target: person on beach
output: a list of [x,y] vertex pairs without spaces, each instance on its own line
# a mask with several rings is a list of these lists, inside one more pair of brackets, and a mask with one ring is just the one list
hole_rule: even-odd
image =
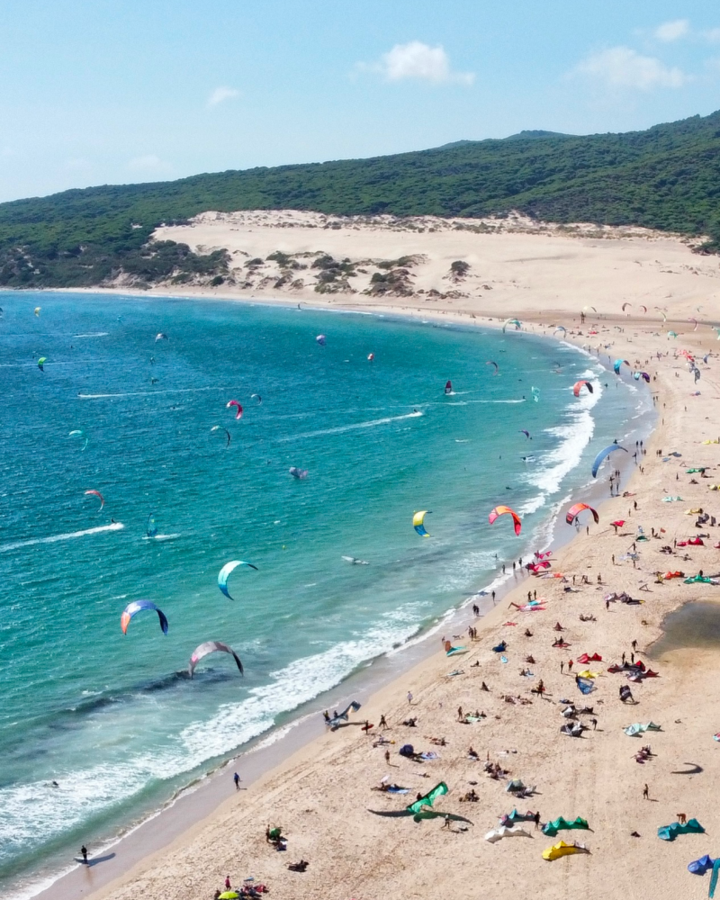
[[225,882],[225,890],[230,892],[231,888],[231,884],[230,880],[229,875],[226,875]]
[[382,714],[379,721],[379,727],[385,729],[389,728],[388,727],[387,722],[384,714]]
[[643,799],[649,800],[649,788],[647,784],[644,784],[643,793]]
[[87,865],[88,863],[88,851],[85,845],[82,845],[80,852],[83,860],[83,863]]
[[236,771],[233,776],[234,783],[237,791],[238,789],[239,791],[240,777]]
[[409,704],[412,704],[413,699],[413,695],[412,692],[408,691],[407,694],[407,699]]

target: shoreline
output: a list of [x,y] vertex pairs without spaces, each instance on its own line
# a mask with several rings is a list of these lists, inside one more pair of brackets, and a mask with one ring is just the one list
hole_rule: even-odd
[[[276,800],[282,796],[283,788],[283,779],[295,780],[302,775],[302,779],[316,783],[321,771],[327,775],[328,766],[331,774],[337,775],[338,755],[345,755],[351,757],[348,764],[357,776],[370,767],[373,772],[377,769],[368,762],[366,752],[361,760],[355,758],[363,754],[362,747],[356,747],[357,740],[353,743],[346,739],[345,734],[321,736],[286,760],[278,768],[272,769],[261,776],[251,788],[247,796],[260,819],[264,818],[265,811],[269,817],[268,804],[261,792],[265,787]],[[169,874],[168,863],[159,851],[153,851],[152,855],[143,859],[129,871],[125,872],[122,877],[104,886],[98,890],[99,886],[88,882],[83,885],[78,885],[79,891],[63,893],[58,881],[53,888],[53,896],[71,898],[88,895],[88,891],[93,891],[93,897],[111,896],[121,898],[133,896],[132,892],[134,883],[136,890],[163,890],[163,884],[167,887]],[[178,874],[181,859],[189,860],[189,855],[195,854],[198,846],[218,848],[218,841],[223,828],[228,829],[230,821],[247,839],[248,833],[244,818],[237,820],[237,804],[231,796],[222,805],[200,822],[196,822],[188,831],[173,839],[173,843],[166,848],[170,854],[175,854],[172,859],[173,873]],[[441,668],[448,668],[442,657],[438,660],[439,653],[435,652],[408,671],[400,674],[397,678],[384,687],[373,693],[367,706],[371,715],[377,714],[381,709],[401,708],[404,694],[408,683],[424,685],[420,690],[414,689],[417,700],[425,708],[424,694],[435,695],[440,690],[435,684],[439,677],[442,681]],[[648,449],[652,450],[658,446],[665,446],[668,440],[674,441],[673,448],[682,450],[690,445],[690,434],[706,433],[701,429],[708,427],[701,423],[692,422],[692,428],[686,427],[684,431],[681,422],[684,418],[680,406],[680,385],[675,385],[670,378],[674,360],[668,356],[661,365],[659,360],[652,366],[658,370],[659,384],[662,390],[661,399],[665,402],[670,401],[670,411],[666,409],[664,414],[674,418],[669,426],[664,426],[663,415],[659,408],[659,420],[648,443]],[[627,332],[636,329],[633,333],[633,338],[623,332],[615,334],[611,331],[605,331],[606,340],[611,340],[617,347],[617,351],[630,358],[640,352],[641,345],[646,348],[641,352],[647,356],[650,346],[668,350],[667,346],[652,339],[651,328],[659,329],[661,325],[658,320],[637,319],[631,320],[623,316],[616,315],[610,318],[606,313],[601,320],[603,328],[610,327],[613,322],[621,322]],[[566,545],[558,556],[558,566],[579,566],[584,567],[590,559],[593,569],[597,567],[595,563],[602,553],[601,549],[595,547],[593,541],[587,541],[585,534],[572,535],[572,540]],[[648,625],[643,627],[648,637],[655,634],[650,643],[657,639],[662,621],[668,612],[687,602],[697,599],[702,599],[707,595],[702,586],[695,586],[689,590],[685,587],[682,598],[675,597],[663,605],[660,616],[654,608],[652,617],[648,614]],[[641,510],[650,499],[649,481],[653,480],[653,489],[663,480],[663,465],[652,457],[648,457],[643,464],[647,470],[643,477],[634,470],[630,483],[625,487],[639,488],[638,495]],[[479,622],[478,627],[482,640],[490,635],[493,630],[502,632],[501,620],[510,614],[504,604],[511,596],[520,599],[523,592],[519,584],[513,587],[500,604]],[[416,308],[404,314],[413,318],[416,313],[428,319],[435,318],[442,323],[455,320],[459,324],[483,327],[490,325],[498,326],[499,322],[488,322],[478,318],[472,313],[464,313],[455,310],[447,312],[442,319],[439,312],[436,317],[429,311]],[[190,871],[185,867],[186,877],[185,884],[178,896],[197,896],[199,880],[204,884],[208,876],[208,862],[204,860],[201,872]],[[675,651],[672,659],[680,661],[676,663],[676,672],[691,685],[698,674],[692,664],[683,658],[683,651]],[[344,885],[345,893],[356,892],[357,875],[352,880],[349,872],[344,871],[337,884],[331,886],[329,896],[343,896],[338,892]],[[675,523],[675,531],[679,536],[684,534],[683,527],[686,523],[677,517],[681,514],[673,507],[661,507],[656,502],[654,515],[664,514],[667,519],[672,518]],[[551,318],[557,318],[537,310],[514,311],[524,320],[545,323],[545,335],[549,336],[548,328]],[[298,852],[304,848],[306,853],[314,852],[313,859],[321,858],[323,854],[322,838],[318,838],[312,845],[308,845],[307,840],[298,848]],[[266,876],[273,887],[277,884],[281,884],[287,876],[278,871],[276,865],[266,862],[264,866],[272,871]],[[244,858],[249,853],[243,844],[242,850],[234,834],[227,842],[231,847],[233,858]],[[395,893],[391,889],[390,896],[421,896],[406,886],[401,890],[397,887],[397,882],[393,881]],[[391,306],[380,307],[373,304],[369,311],[376,314],[386,311],[393,315],[402,315],[403,312]],[[602,502],[600,509],[601,521],[605,522],[604,510],[619,507],[618,498]],[[367,864],[367,860],[363,860],[361,867],[362,883],[369,885],[372,881],[372,876]],[[520,848],[512,848],[511,865],[519,864],[521,869],[525,865]],[[258,843],[253,836],[250,842],[250,849],[253,855],[263,859],[262,843]],[[416,846],[412,837],[401,839],[400,853],[410,852],[411,846]],[[554,597],[551,616],[556,616],[555,607],[560,611],[567,605],[562,597]],[[617,635],[605,633],[605,639],[614,647],[621,638],[627,641],[627,634]],[[690,337],[693,343],[700,341],[708,345],[711,339],[705,331]],[[612,535],[607,535],[608,529],[604,529],[598,537],[606,536],[597,542],[604,547],[612,545]],[[663,683],[659,680],[641,690],[654,691],[655,695],[662,694]],[[492,815],[488,810],[482,817],[473,809],[473,818],[480,822],[487,822],[489,828]],[[705,665],[717,666],[718,662],[711,653],[702,654]],[[718,386],[716,382],[711,381],[702,383],[699,387],[716,390],[713,399],[717,399]],[[293,881],[292,885],[298,885],[299,891],[294,895],[300,897],[311,896],[297,881]],[[545,744],[537,747],[537,753],[549,764]],[[237,298],[243,302],[261,303],[264,299],[244,296]],[[573,878],[567,883],[575,885],[574,889],[582,889],[584,878],[577,879]],[[342,861],[335,857],[334,862],[333,874],[342,870]],[[703,462],[714,452],[711,448],[702,448]],[[569,771],[574,771],[580,764],[579,759],[569,762]],[[479,644],[473,643],[471,650],[476,658],[481,649]],[[300,827],[297,808],[292,818],[296,829]],[[670,695],[665,702],[665,707],[671,710],[674,697]],[[116,289],[113,293],[129,295],[135,292],[123,289]],[[211,293],[204,295],[211,299],[230,299]],[[140,296],[157,296],[156,292],[139,291]],[[606,752],[602,759],[606,767],[612,763]],[[219,869],[230,868],[232,859],[228,858]],[[643,897],[646,895],[634,893],[630,888],[627,897]],[[392,841],[399,840],[397,828],[392,830]],[[365,848],[372,846],[371,834],[363,844]],[[718,412],[703,403],[703,412]],[[577,312],[565,311],[566,323],[571,315],[577,315]],[[333,785],[337,788],[337,778],[331,780],[327,790],[331,789]],[[148,871],[148,866],[152,867],[155,862],[158,866],[158,872]],[[317,309],[338,308],[319,303]],[[437,714],[427,709],[428,718],[437,718]],[[442,727],[448,729],[452,728],[445,720],[449,716],[445,716]],[[362,312],[363,310],[346,307],[347,312]],[[715,414],[711,426],[717,430],[717,418]],[[504,889],[510,889],[511,877],[504,884]],[[536,581],[532,583],[544,587],[548,582]],[[559,749],[565,755],[567,748],[563,743]],[[549,891],[548,896],[561,896],[558,892]],[[585,802],[592,806],[592,799],[586,795]],[[672,893],[662,892],[656,896],[672,896]],[[253,835],[259,828],[258,821],[255,821]],[[487,654],[482,654],[484,667],[487,661]],[[627,580],[627,565],[623,571],[623,577]],[[587,867],[575,866],[581,871],[587,871]],[[289,813],[283,813],[283,819],[290,818]],[[687,335],[682,337],[686,346],[688,339]],[[641,338],[640,342],[633,341],[639,334]],[[594,864],[594,860],[588,858],[588,865]],[[608,564],[607,554],[604,554],[605,565]],[[542,617],[544,624],[551,617]],[[699,451],[694,451],[693,456],[700,456]],[[653,856],[651,864],[656,864],[657,860]],[[85,875],[93,870],[81,870]],[[504,853],[511,853],[510,849],[505,850],[502,844]],[[183,298],[173,292],[172,297]],[[683,485],[683,496],[688,489]],[[562,611],[563,621],[568,616]],[[443,696],[453,689],[448,687]],[[418,739],[422,742],[425,732],[422,737],[418,734]],[[699,850],[697,855],[701,855],[706,850]],[[520,737],[513,736],[512,740],[520,740]],[[401,821],[398,825],[403,826],[408,824]],[[403,777],[407,779],[410,775],[406,772]],[[478,735],[474,740],[484,740]],[[533,617],[535,622],[539,623],[538,617]],[[487,670],[483,667],[482,671],[486,676]],[[357,791],[353,791],[353,795],[357,799]],[[585,862],[585,858],[573,862]],[[246,800],[246,795],[241,794],[242,799]],[[497,798],[493,806],[499,805]],[[609,707],[603,713],[610,713]],[[679,890],[687,890],[686,885]],[[617,896],[615,892],[607,896]],[[482,850],[490,849],[483,845]],[[533,730],[533,742],[536,735]],[[584,816],[585,810],[579,810]],[[369,827],[377,823],[372,821]],[[389,877],[395,878],[395,872]],[[362,787],[367,791],[367,784]],[[541,883],[546,883],[545,876]],[[523,584],[528,583],[525,577]],[[327,858],[327,847],[324,854]],[[668,821],[672,814],[668,813]],[[596,814],[594,822],[599,818]],[[686,849],[682,855],[688,854]],[[661,714],[656,711],[656,717]],[[590,653],[591,647],[586,648]],[[145,887],[139,888],[140,883]],[[612,767],[607,771],[614,771]],[[190,851],[191,846],[196,849]],[[496,673],[493,678],[499,677]],[[546,839],[547,844],[552,842]],[[709,434],[715,435],[711,430]],[[341,754],[342,749],[346,754]],[[682,805],[683,801],[677,800]],[[634,871],[638,873],[637,867]]]
[[[39,889],[12,895],[47,900],[51,897],[72,898],[84,896],[86,888],[79,885],[78,879],[91,872],[93,892],[109,889],[115,881],[124,879],[124,874],[112,874],[116,867],[137,866],[198,827],[226,806],[228,773],[234,768],[242,770],[243,789],[262,782],[290,765],[296,756],[302,756],[327,733],[320,717],[323,708],[343,706],[357,698],[365,705],[395,686],[415,669],[424,667],[437,653],[433,642],[442,628],[466,630],[469,624],[481,624],[530,578],[529,574],[508,572],[505,578],[497,571],[480,590],[496,590],[496,605],[487,597],[472,595],[425,627],[395,652],[373,658],[330,690],[288,714],[290,721],[275,726],[252,740],[235,755],[219,763],[189,785],[179,789],[172,798],[99,846],[96,853],[101,857],[114,856],[93,872],[76,865],[55,876],[50,876]],[[565,533],[560,508],[550,514],[545,524],[551,538],[543,548],[558,551],[572,542],[577,535]],[[461,327],[475,331],[484,328],[499,330],[501,322],[455,316],[450,322],[430,313],[427,318],[444,327]],[[591,482],[577,492],[578,499],[602,507],[600,482]],[[416,317],[401,310],[389,308],[386,316],[399,322],[416,321]],[[577,342],[563,339],[611,374],[612,370]],[[632,481],[635,467],[628,463],[623,474],[623,483]],[[481,619],[474,619],[470,608],[473,601],[481,607]],[[329,308],[339,314],[358,314],[363,310]],[[646,429],[633,432],[648,439],[653,429],[646,422]],[[254,298],[236,297],[231,299],[236,302],[264,303]],[[153,292],[158,299],[187,299]],[[551,336],[537,333],[534,329],[526,333],[552,341]],[[381,314],[374,308],[364,314],[374,316]],[[122,862],[115,862],[117,851],[122,852]],[[288,306],[282,300],[266,304]],[[112,294],[135,294],[111,289]],[[552,506],[559,506],[563,501],[557,498]],[[318,307],[316,311],[327,312],[328,307]],[[86,293],[104,293],[100,290]]]

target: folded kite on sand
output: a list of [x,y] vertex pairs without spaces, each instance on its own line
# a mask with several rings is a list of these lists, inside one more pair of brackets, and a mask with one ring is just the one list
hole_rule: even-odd
[[658,827],[658,837],[663,840],[673,842],[678,835],[690,833],[705,833],[705,829],[701,826],[695,818],[692,818],[683,824],[676,822],[666,826]]
[[661,727],[652,722],[649,722],[644,724],[639,723],[635,723],[623,728],[624,733],[629,736],[636,736],[648,731],[662,731]]
[[687,867],[689,872],[694,874],[703,875],[714,867],[715,861],[707,854],[702,857],[689,863]]
[[561,816],[554,820],[547,823],[542,829],[543,834],[553,837],[561,830],[566,830],[579,829],[588,830],[589,826],[587,820],[577,817],[573,820],[567,820]]
[[589,851],[584,845],[575,843],[573,844],[568,844],[563,841],[559,842],[542,852],[543,859],[551,861],[563,856],[581,853],[589,853]]
[[531,837],[530,833],[519,827],[512,827],[500,826],[497,828],[492,830],[485,835],[485,840],[489,842],[494,843],[506,837],[520,836]]

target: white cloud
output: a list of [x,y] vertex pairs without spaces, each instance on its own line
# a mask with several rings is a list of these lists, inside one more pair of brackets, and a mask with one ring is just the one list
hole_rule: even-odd
[[412,79],[430,82],[435,84],[452,83],[471,85],[475,78],[474,73],[461,73],[452,71],[448,55],[442,46],[433,47],[418,41],[412,41],[406,44],[395,45],[388,53],[383,54],[379,62],[371,66],[361,66],[361,68],[379,72],[389,81],[396,81]]
[[701,32],[702,37],[707,41],[711,43],[720,43],[720,28],[713,28]]
[[134,171],[150,171],[160,169],[164,167],[162,160],[154,154],[148,154],[131,159],[128,163],[128,168]]
[[672,42],[688,35],[690,31],[689,22],[687,19],[681,19],[666,22],[657,27],[653,33],[655,38],[663,42]]
[[238,90],[225,86],[221,86],[212,91],[207,101],[207,105],[210,107],[216,106],[225,101],[239,96],[241,94]]
[[631,48],[619,46],[604,50],[589,56],[576,67],[575,72],[599,79],[611,87],[627,87],[647,91],[657,87],[680,88],[691,79],[679,68],[666,66],[658,59],[641,55]]

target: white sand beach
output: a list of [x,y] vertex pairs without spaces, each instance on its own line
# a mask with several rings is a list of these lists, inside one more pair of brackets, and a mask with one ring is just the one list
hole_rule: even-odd
[[[717,852],[712,838],[717,826],[715,791],[719,762],[720,651],[679,649],[656,659],[647,657],[668,612],[688,601],[720,598],[720,585],[656,579],[656,573],[720,574],[720,526],[695,525],[699,508],[720,519],[720,467],[720,422],[720,348],[713,325],[720,325],[720,259],[696,254],[685,240],[638,229],[542,226],[515,216],[501,221],[348,219],[285,211],[203,215],[189,225],[161,228],[156,236],[206,251],[225,247],[231,253],[233,282],[214,287],[166,284],[154,292],[380,311],[484,325],[516,316],[527,330],[559,340],[561,324],[568,340],[649,373],[659,421],[621,495],[599,505],[600,524],[591,523],[553,557],[550,573],[566,579],[516,574],[516,587],[486,616],[476,620],[477,638],[444,636],[469,652],[448,658],[438,638],[437,653],[377,693],[344,727],[321,736],[238,793],[228,777],[227,800],[208,816],[106,885],[97,870],[79,868],[43,895],[54,898],[211,900],[228,875],[235,889],[250,875],[276,898],[354,900],[425,898],[434,891],[460,898],[527,896],[655,900],[706,895],[707,881],[687,873],[689,861]],[[581,816],[591,828],[550,837],[524,822],[529,836],[489,843],[484,836],[513,810],[539,812],[541,821]],[[375,814],[400,811],[442,781],[450,791],[433,805],[443,816],[420,820]],[[707,832],[661,841],[656,831],[680,815],[697,819]],[[587,727],[578,739],[561,733],[563,698],[594,710],[575,719]],[[324,254],[348,263],[323,294],[314,291],[322,269],[311,265]],[[607,670],[632,655],[660,675],[629,682],[626,674]],[[561,840],[582,842],[589,851],[546,862],[541,853]],[[288,850],[279,853],[264,837],[266,826],[281,826]],[[537,788],[532,796],[518,800],[504,789],[511,778]],[[622,729],[633,723],[658,723],[662,730],[630,738]],[[397,753],[408,743],[439,758],[416,762]],[[574,675],[587,669],[594,673],[592,694],[580,694]],[[546,602],[543,611],[521,612],[530,591]],[[409,791],[399,795],[377,790],[385,777]],[[607,594],[623,592],[641,603],[605,602]],[[487,759],[508,772],[497,780],[483,769]],[[693,355],[701,379],[696,384],[683,350]],[[635,703],[620,702],[619,687],[630,686]],[[467,274],[453,277],[451,263],[468,262]],[[703,546],[673,546],[703,533]],[[304,874],[287,869],[302,858],[310,863]],[[584,653],[603,657],[586,665],[576,661]],[[606,463],[598,478],[606,484],[613,466]],[[399,270],[394,282],[371,280]],[[652,756],[636,758],[643,745],[650,745]],[[367,735],[359,727],[366,719],[375,726]],[[508,646],[503,654],[491,650],[503,640]],[[533,693],[542,678],[545,694]],[[384,292],[364,293],[382,283]],[[472,790],[478,801],[462,800]]]

